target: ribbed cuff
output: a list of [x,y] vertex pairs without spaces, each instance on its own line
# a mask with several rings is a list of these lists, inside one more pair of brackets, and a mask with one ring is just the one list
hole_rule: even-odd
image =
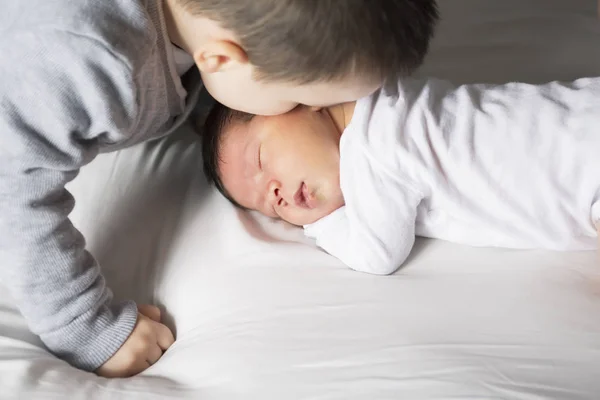
[[79,317],[63,328],[42,336],[42,340],[54,354],[80,369],[94,371],[114,355],[130,335],[137,321],[137,307],[134,301],[130,301],[109,306],[105,305]]

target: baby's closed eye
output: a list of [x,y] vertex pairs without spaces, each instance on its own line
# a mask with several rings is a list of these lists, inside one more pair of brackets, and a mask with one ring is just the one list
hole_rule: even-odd
[[257,160],[258,169],[261,171],[262,171],[262,156],[261,158],[262,152],[262,145],[259,145],[258,149]]

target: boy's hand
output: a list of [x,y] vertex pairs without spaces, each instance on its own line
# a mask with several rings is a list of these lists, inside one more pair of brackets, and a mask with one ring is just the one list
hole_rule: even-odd
[[160,309],[151,305],[140,305],[138,308],[138,318],[134,329],[129,337],[115,354],[99,368],[95,371],[98,375],[109,378],[128,377],[135,375],[143,371],[153,364],[162,356],[163,352],[173,344],[174,340],[173,334],[169,328],[160,322]]

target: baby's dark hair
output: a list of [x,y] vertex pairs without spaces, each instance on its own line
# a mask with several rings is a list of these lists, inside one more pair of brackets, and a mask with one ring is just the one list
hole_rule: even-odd
[[352,74],[359,76],[394,82],[400,77],[411,73],[422,63],[428,49],[438,17],[436,0],[177,0],[178,4],[192,14],[206,17],[219,23],[222,27],[231,31],[237,36],[250,61],[256,68],[257,78],[269,81],[285,81],[300,84],[337,81]]
[[231,109],[217,102],[216,102],[207,117],[202,127],[196,130],[200,134],[202,145],[203,167],[204,172],[209,184],[214,185],[221,194],[234,205],[241,209],[246,210],[247,208],[241,205],[229,194],[222,181],[219,169],[219,163],[221,162],[220,153],[223,136],[223,133],[228,125],[237,122],[249,122],[255,115]]

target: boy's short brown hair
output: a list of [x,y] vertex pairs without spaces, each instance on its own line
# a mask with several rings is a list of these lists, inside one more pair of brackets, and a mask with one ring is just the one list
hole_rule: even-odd
[[384,80],[396,81],[399,76],[409,74],[421,64],[427,52],[438,16],[436,0],[177,0],[187,11],[210,18],[236,34],[250,61],[257,69],[257,79],[292,82],[301,84],[342,79],[351,74]]

